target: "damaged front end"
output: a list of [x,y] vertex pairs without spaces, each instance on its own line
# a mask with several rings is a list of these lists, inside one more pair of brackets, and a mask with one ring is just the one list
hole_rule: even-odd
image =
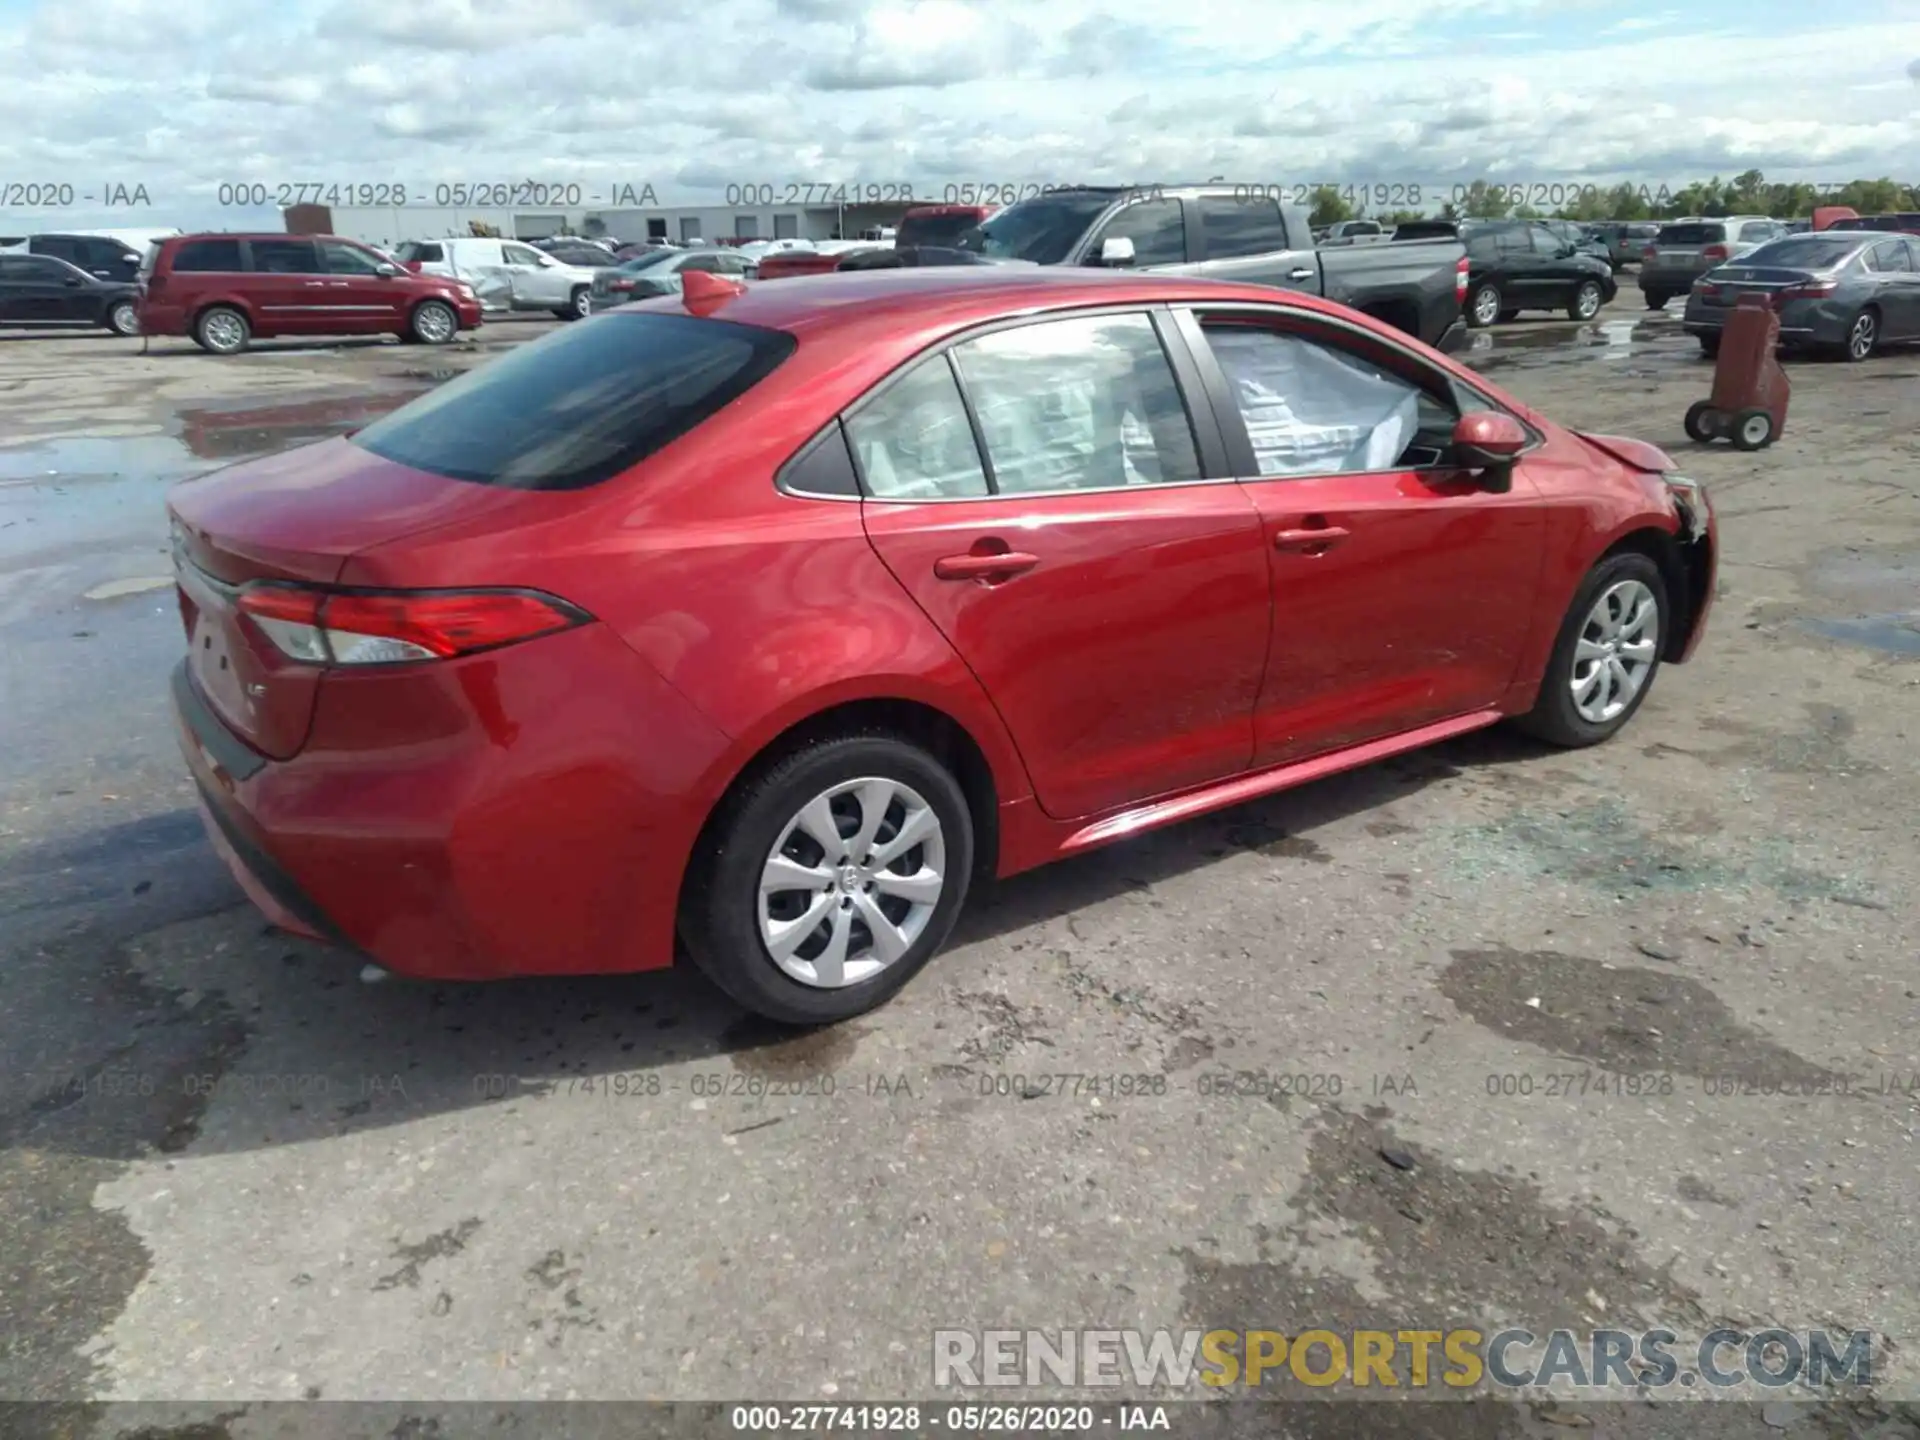
[[1695,652],[1704,632],[1706,619],[1715,597],[1717,568],[1717,540],[1710,500],[1703,484],[1668,470],[1660,476],[1681,526],[1672,543],[1675,570],[1683,583],[1683,605],[1676,614],[1664,658],[1673,663],[1684,663]]

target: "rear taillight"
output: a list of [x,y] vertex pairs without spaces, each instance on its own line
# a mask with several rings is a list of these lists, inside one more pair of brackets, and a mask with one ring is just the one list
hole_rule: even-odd
[[1707,299],[1718,299],[1721,293],[1721,287],[1717,284],[1703,281],[1696,284],[1693,290],[1701,297]]
[[1468,287],[1470,262],[1468,258],[1464,256],[1455,264],[1455,283],[1456,299],[1464,303]]
[[1654,243],[1649,242],[1642,248],[1642,257],[1643,261],[1651,262],[1657,257],[1657,247]]
[[1725,262],[1730,256],[1729,247],[1724,244],[1709,244],[1701,250],[1701,259],[1706,262],[1715,264]]
[[1822,298],[1833,295],[1837,288],[1837,281],[1812,281],[1786,287],[1776,293],[1776,301],[1784,301],[1789,299]]
[[285,656],[310,664],[371,665],[444,659],[514,643],[573,627],[589,618],[582,611],[555,598],[525,591],[439,591],[344,593],[265,583],[243,588],[237,601],[241,611]]

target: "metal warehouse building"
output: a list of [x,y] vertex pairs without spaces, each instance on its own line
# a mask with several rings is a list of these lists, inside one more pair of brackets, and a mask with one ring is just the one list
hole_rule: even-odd
[[476,221],[514,239],[537,240],[561,233],[614,237],[626,243],[658,238],[675,242],[799,238],[818,240],[858,237],[864,229],[897,224],[909,206],[904,204],[863,204],[839,206],[779,207],[695,207],[553,211],[537,212],[478,208],[297,206],[284,212],[290,232],[336,234],[385,248],[411,240],[470,234]]

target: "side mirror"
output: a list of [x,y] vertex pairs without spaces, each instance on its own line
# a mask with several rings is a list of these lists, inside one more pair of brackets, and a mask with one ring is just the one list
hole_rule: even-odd
[[1461,417],[1453,432],[1454,457],[1463,467],[1481,472],[1484,488],[1495,493],[1505,493],[1511,489],[1513,467],[1529,442],[1529,435],[1516,419],[1502,412],[1477,412]]
[[1136,256],[1135,244],[1130,237],[1120,236],[1108,236],[1102,242],[1099,258],[1101,266],[1118,267],[1132,266],[1135,262]]
[[81,279],[77,277],[69,275],[63,279],[63,285],[68,288],[78,288],[82,283]]
[[376,267],[376,274],[385,277],[394,277],[402,274],[402,267],[393,263],[383,262]]

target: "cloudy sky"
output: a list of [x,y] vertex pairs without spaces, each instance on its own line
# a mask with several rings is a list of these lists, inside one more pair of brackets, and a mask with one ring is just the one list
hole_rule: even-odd
[[[913,182],[919,195],[961,183],[1208,179],[1448,185],[1476,177],[1551,184],[1628,178],[1671,185],[1757,166],[1774,179],[1837,180],[1885,174],[1920,182],[1920,0],[1693,0],[1669,9],[1647,0],[1188,0],[1148,7],[1111,0],[210,0],[0,0],[0,234],[56,220],[21,208],[23,186],[72,186],[66,225],[209,225],[249,218],[216,205],[221,182],[364,183],[519,180],[651,184],[663,203],[721,203],[726,183]],[[99,208],[105,186],[140,184],[152,205],[137,211]]]

